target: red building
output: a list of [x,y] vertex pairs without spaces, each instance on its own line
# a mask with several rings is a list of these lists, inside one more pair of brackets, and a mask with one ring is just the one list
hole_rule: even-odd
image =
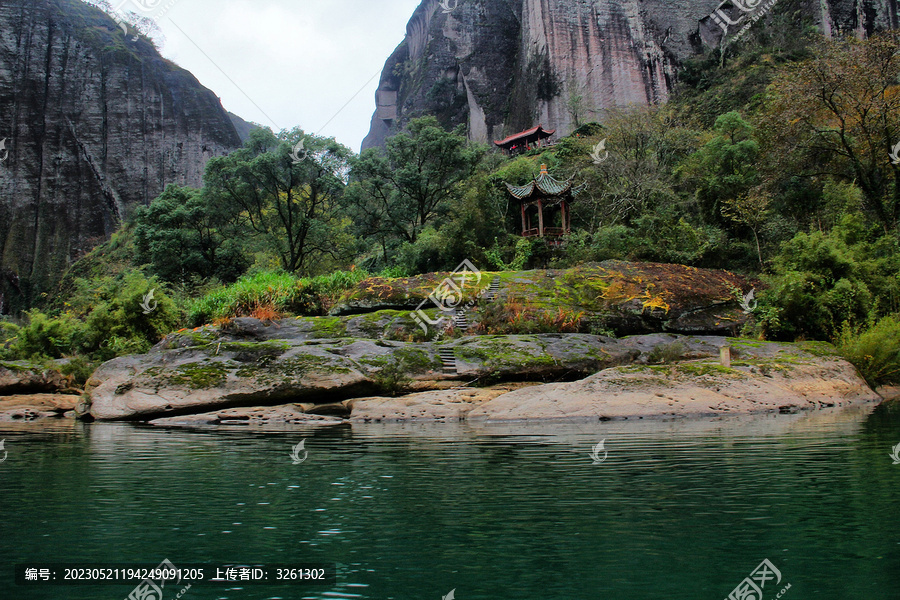
[[557,130],[544,130],[541,124],[533,128],[510,136],[501,141],[495,141],[494,144],[503,149],[512,156],[545,145],[543,141],[551,137]]

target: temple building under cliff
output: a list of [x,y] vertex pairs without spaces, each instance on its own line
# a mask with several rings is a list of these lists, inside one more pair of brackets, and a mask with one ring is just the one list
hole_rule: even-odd
[[557,130],[545,130],[540,123],[538,126],[512,135],[503,140],[493,142],[499,147],[506,151],[510,156],[514,156],[518,154],[535,148],[539,148],[545,145],[545,140],[549,139]]

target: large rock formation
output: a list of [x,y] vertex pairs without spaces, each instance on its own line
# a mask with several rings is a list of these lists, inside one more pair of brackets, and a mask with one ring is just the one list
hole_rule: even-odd
[[[118,358],[103,365],[88,382],[88,403],[79,410],[101,420],[152,420],[159,424],[274,424],[394,421],[427,421],[569,419],[594,420],[780,412],[785,413],[874,402],[881,399],[828,344],[814,342],[786,344],[714,337],[687,337],[664,333],[615,339],[583,334],[480,336],[416,344],[380,340],[320,338],[287,320],[267,325],[252,319],[241,319],[226,333],[213,328],[173,335],[147,355]],[[731,345],[733,360],[728,367],[719,363],[721,347]],[[396,398],[371,394],[390,390],[407,393]],[[463,381],[469,385],[498,382],[483,389],[458,385]],[[454,365],[447,370],[447,356]]]
[[[408,24],[406,38],[386,62],[376,96],[376,110],[363,149],[382,145],[385,138],[415,116],[435,113],[445,125],[468,124],[470,137],[477,141],[495,140],[541,123],[566,135],[580,122],[602,119],[604,108],[665,102],[673,87],[678,63],[707,44],[718,44],[722,31],[708,16],[721,5],[718,0],[452,0],[423,0]],[[862,35],[897,26],[896,0],[779,0],[773,11],[807,15],[826,35],[850,31]],[[742,0],[744,6],[763,7],[761,0]]]
[[[606,331],[620,336],[664,331],[678,333],[706,335],[736,335],[747,321],[749,311],[742,307],[737,295],[751,291],[752,283],[745,278],[727,271],[703,269],[674,264],[640,263],[612,260],[561,270],[542,270],[481,273],[469,282],[459,303],[461,309],[470,301],[476,305],[466,316],[471,327],[482,333],[529,333],[559,326],[560,321],[569,321],[564,330],[581,332]],[[330,312],[336,316],[387,310],[413,310],[420,305],[431,311],[430,320],[451,314],[448,310],[440,315],[429,295],[439,289],[446,274],[427,274],[414,277],[397,279],[373,277],[362,281],[342,296]],[[415,329],[414,320],[406,317],[403,323],[384,323],[385,328],[402,327],[401,335],[409,335],[409,328]],[[486,301],[489,283],[495,286],[493,301]],[[361,322],[353,328],[357,332],[364,326]]]
[[[403,279],[370,278],[344,293],[332,316],[302,317],[265,321],[244,317],[171,334],[145,355],[119,357],[104,364],[88,380],[81,413],[100,420],[158,420],[162,423],[225,423],[286,424],[313,421],[425,419],[459,420],[470,416],[489,419],[576,418],[798,410],[869,401],[878,398],[828,343],[782,344],[729,339],[722,336],[680,336],[670,331],[693,333],[735,332],[748,316],[736,301],[736,290],[746,289],[749,283],[732,273],[669,265],[613,261],[566,270],[507,272],[471,276],[456,298],[466,302],[468,316],[443,332],[435,308],[421,309],[436,326],[423,333],[412,313],[446,275],[432,274]],[[718,366],[721,346],[735,346],[732,366]],[[617,339],[597,334],[608,327],[619,332],[656,332]],[[581,383],[549,384],[533,389],[516,389],[535,382],[571,382],[582,379]],[[489,386],[480,391],[465,387]]]
[[148,39],[126,37],[114,20],[99,10],[75,0],[5,0],[0,6],[0,140],[6,143],[0,154],[0,297],[28,296],[49,288],[72,260],[108,237],[135,206],[148,203],[169,183],[199,185],[207,161],[240,146],[240,138],[218,98],[189,73],[161,57]]

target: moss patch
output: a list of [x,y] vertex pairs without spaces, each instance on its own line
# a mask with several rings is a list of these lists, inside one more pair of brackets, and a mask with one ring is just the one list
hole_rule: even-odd
[[160,368],[149,369],[145,374],[163,378],[167,385],[175,385],[186,386],[192,389],[208,389],[216,387],[224,383],[231,370],[222,362],[205,362],[184,365],[173,371],[164,370]]

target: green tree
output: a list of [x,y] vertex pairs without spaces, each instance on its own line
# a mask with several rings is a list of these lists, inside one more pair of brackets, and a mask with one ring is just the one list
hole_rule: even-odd
[[277,135],[267,130],[255,129],[243,148],[228,155],[211,160],[207,166],[204,192],[209,203],[224,206],[244,228],[258,237],[264,247],[277,255],[284,270],[291,272],[312,271],[323,259],[346,260],[353,245],[347,234],[350,224],[344,215],[341,203],[352,151],[333,140],[305,134],[299,129]]
[[434,117],[424,117],[410,122],[407,132],[398,134],[388,139],[384,149],[372,149],[365,151],[353,167],[352,175],[355,181],[350,190],[352,203],[363,232],[379,240],[385,252],[388,241],[392,239],[415,243],[422,231],[440,214],[444,213],[452,202],[458,199],[461,193],[459,184],[472,174],[484,151],[469,144],[461,127],[450,133],[442,128]]
[[761,181],[757,166],[759,159],[759,144],[753,137],[753,128],[736,110],[719,116],[715,123],[713,136],[695,153],[677,168],[676,172],[681,178],[682,189],[693,189],[704,217],[711,223],[721,223],[723,203],[729,200],[733,203]]
[[136,258],[140,264],[149,264],[153,273],[170,282],[182,281],[186,276],[197,276],[203,278],[214,276],[225,282],[235,281],[246,269],[248,263],[241,250],[240,243],[233,226],[233,217],[217,203],[209,201],[210,197],[197,190],[172,184],[168,186],[163,193],[148,206],[139,208],[134,215]]
[[760,268],[764,268],[760,238],[760,230],[769,221],[771,198],[764,193],[749,193],[733,198],[726,199],[722,204],[722,215],[737,224],[748,227],[753,232]]

